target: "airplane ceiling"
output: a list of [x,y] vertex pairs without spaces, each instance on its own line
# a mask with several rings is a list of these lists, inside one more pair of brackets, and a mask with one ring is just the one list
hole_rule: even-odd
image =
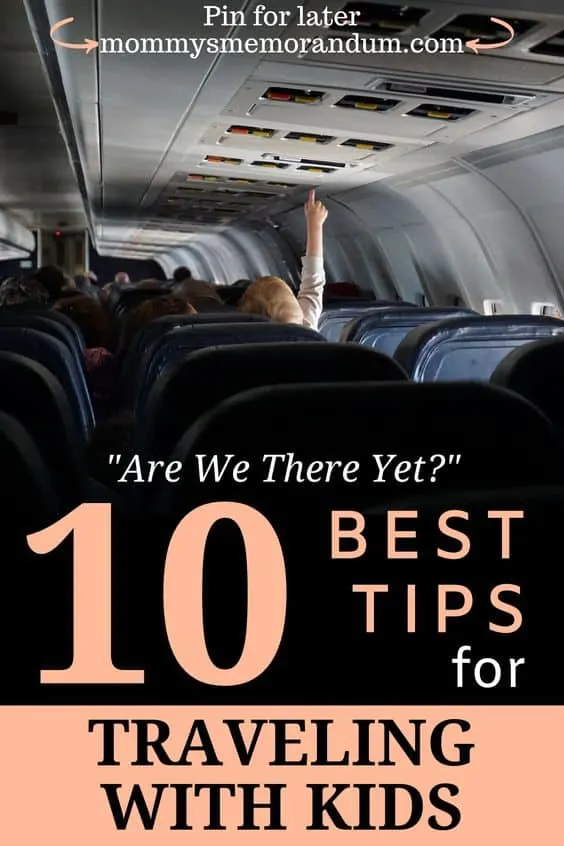
[[[260,226],[281,209],[301,201],[304,190],[314,185],[330,194],[460,158],[477,150],[538,133],[561,124],[564,93],[564,11],[559,0],[545,0],[529,11],[524,0],[499,1],[494,7],[479,0],[469,4],[418,0],[413,5],[317,0],[302,3],[303,14],[354,10],[359,22],[356,31],[368,36],[399,37],[403,46],[415,37],[480,39],[489,44],[504,37],[490,15],[509,21],[517,34],[513,42],[501,50],[475,54],[421,55],[403,51],[396,55],[317,54],[311,49],[295,54],[184,55],[116,54],[55,48],[48,35],[49,26],[71,15],[76,21],[65,30],[65,38],[79,42],[85,37],[135,39],[165,37],[313,38],[346,41],[354,30],[297,26],[297,5],[277,0],[266,3],[270,12],[293,10],[293,19],[281,27],[204,26],[204,3],[173,0],[120,0],[111,4],[84,0],[25,0],[51,85],[59,70],[64,90],[54,89],[57,100],[64,99],[71,121],[63,130],[69,149],[77,149],[85,197],[99,251],[132,255],[166,251],[235,221]],[[227,12],[244,11],[249,22],[254,1],[228,0],[220,6]],[[76,197],[69,171],[57,183]],[[47,198],[36,197],[40,209]],[[2,60],[7,61],[3,38]]]
[[83,206],[64,142],[60,132],[55,108],[51,98],[21,0],[2,0],[0,38],[0,191],[0,209],[9,210],[13,216],[27,227],[32,228],[41,224],[55,225],[58,220],[71,225],[84,226]]

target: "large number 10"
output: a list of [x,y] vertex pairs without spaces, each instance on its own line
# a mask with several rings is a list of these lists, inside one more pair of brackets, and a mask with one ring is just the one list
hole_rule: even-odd
[[[230,502],[219,502],[204,505],[190,512],[178,525],[169,544],[164,571],[163,597],[166,632],[173,654],[186,673],[205,684],[228,686],[244,684],[259,676],[273,661],[281,642],[286,617],[286,577],[283,553],[275,531],[263,515],[246,505]],[[111,651],[111,504],[82,504],[56,523],[26,538],[30,547],[37,554],[51,553],[72,532],[74,548],[74,589],[73,662],[67,669],[41,671],[41,683],[80,684],[143,684],[144,670],[121,670],[113,665]],[[238,663],[230,669],[217,668],[210,659],[205,643],[202,590],[205,544],[212,526],[220,519],[230,519],[237,524],[243,536],[246,551],[248,595],[245,643]]]

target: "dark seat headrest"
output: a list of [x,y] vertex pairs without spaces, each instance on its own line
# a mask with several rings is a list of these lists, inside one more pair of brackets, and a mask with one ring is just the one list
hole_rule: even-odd
[[21,327],[0,327],[0,350],[13,352],[36,361],[43,365],[58,379],[70,402],[77,423],[85,437],[89,437],[94,425],[94,415],[86,381],[84,370],[69,349],[58,339],[38,330]]
[[268,385],[344,381],[400,381],[408,377],[392,359],[359,345],[295,343],[251,344],[208,348],[191,353],[187,359],[174,363],[164,371],[162,377],[154,384],[143,412],[143,423],[139,430],[140,439],[138,451],[148,457],[167,457],[185,430],[200,416],[228,397],[249,389]]
[[[439,489],[477,490],[514,485],[559,484],[564,466],[564,450],[558,430],[534,407],[519,397],[500,389],[477,383],[424,384],[363,382],[351,384],[333,383],[261,388],[235,395],[199,419],[184,435],[171,457],[183,463],[181,483],[161,492],[160,502],[176,514],[186,512],[186,505],[211,497],[236,497],[256,505],[283,496],[286,503],[302,497],[319,502],[323,497],[345,509],[354,503],[373,504],[401,495]],[[359,462],[359,476],[355,484],[348,484],[337,477],[313,486],[278,477],[279,484],[265,484],[265,456],[273,454],[318,461]],[[253,470],[246,485],[237,485],[227,474],[221,483],[199,483],[195,455],[237,455],[249,462]],[[417,481],[413,473],[407,483],[394,480],[393,472],[388,474],[387,484],[374,484],[379,472],[373,455],[405,461],[425,460],[423,481]],[[445,456],[445,465],[432,482],[433,456]],[[549,462],[538,461],[538,443],[552,457]]]
[[494,371],[490,380],[492,384],[509,389],[530,401],[544,412],[560,429],[564,431],[564,335],[557,336],[525,344],[511,351],[501,362]]

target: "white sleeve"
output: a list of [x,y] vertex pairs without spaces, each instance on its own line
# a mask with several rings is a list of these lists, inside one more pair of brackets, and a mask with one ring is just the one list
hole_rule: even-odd
[[326,280],[325,275],[323,258],[316,256],[304,256],[302,260],[301,284],[297,296],[304,318],[304,324],[317,330],[323,307],[323,292]]

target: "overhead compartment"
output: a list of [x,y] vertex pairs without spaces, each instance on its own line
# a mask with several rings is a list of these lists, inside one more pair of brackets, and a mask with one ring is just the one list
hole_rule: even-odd
[[6,258],[9,251],[11,257],[24,257],[35,250],[35,237],[32,232],[17,221],[6,212],[0,211],[0,246],[4,251]]

